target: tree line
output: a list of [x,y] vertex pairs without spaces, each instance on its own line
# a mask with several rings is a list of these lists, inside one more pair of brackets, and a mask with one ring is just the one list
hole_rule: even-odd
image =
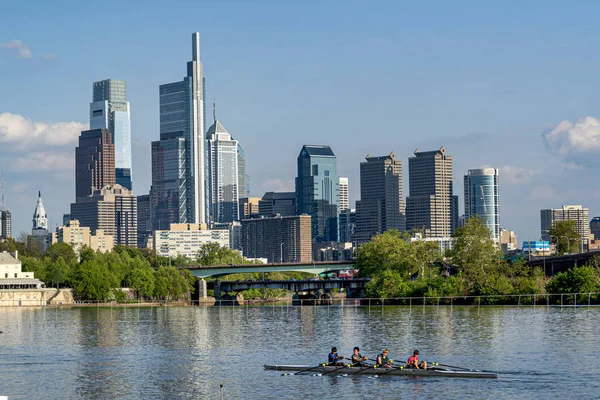
[[[556,275],[552,279],[548,279],[540,268],[530,269],[525,259],[507,260],[493,240],[489,231],[480,217],[475,216],[466,221],[465,225],[457,229],[453,235],[454,244],[452,249],[442,252],[437,243],[421,240],[411,241],[410,235],[393,230],[374,236],[371,241],[361,246],[357,253],[357,266],[362,276],[373,278],[366,286],[365,296],[376,298],[421,297],[445,297],[569,293],[600,292],[600,258],[594,258],[587,264]],[[559,251],[567,252],[576,250],[568,240],[560,240],[573,235],[573,226],[557,226],[552,232],[557,233],[557,230],[568,230],[557,243]],[[487,302],[499,301],[499,299],[487,298]]]

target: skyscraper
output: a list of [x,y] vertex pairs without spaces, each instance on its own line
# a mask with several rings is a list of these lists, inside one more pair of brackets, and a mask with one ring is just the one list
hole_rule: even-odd
[[210,197],[210,218],[211,222],[220,223],[230,223],[239,219],[239,191],[238,186],[239,182],[238,159],[238,142],[234,139],[231,136],[215,116],[213,125],[208,129],[207,134],[209,146],[209,179],[210,187],[209,191]]
[[[577,232],[581,239],[582,244],[580,243],[581,247],[584,246],[589,238],[590,229],[589,220],[589,210],[579,205],[563,205],[562,208],[556,209],[545,209],[540,211],[541,221],[541,238],[546,241],[551,241],[550,232],[549,232],[554,223],[561,221],[574,221]],[[554,238],[554,242],[558,239]]]
[[239,197],[250,197],[250,177],[246,173],[246,159],[245,154],[241,146],[238,141],[237,153],[238,171],[238,183]]
[[266,192],[258,203],[258,215],[265,217],[270,217],[275,215],[286,216],[291,216],[296,215],[296,196],[295,192]]
[[127,100],[126,91],[126,81],[109,79],[93,83],[93,101],[90,105],[90,129],[106,129],[112,134],[112,142],[115,146],[115,169],[116,183],[130,190],[132,189],[132,181],[131,177],[132,165],[131,138],[130,104]]
[[0,196],[1,196],[0,203],[0,239],[7,239],[12,237],[11,214],[5,207],[4,188],[4,176],[2,172],[0,180],[0,186],[1,184],[0,191],[1,191]]
[[79,198],[77,202],[71,204],[71,217],[80,221],[80,225],[84,227],[89,227],[95,236],[98,230],[102,230],[103,234],[113,236],[115,245],[123,245],[131,247],[137,247],[137,199],[133,192],[117,184],[110,186],[106,186],[100,189],[95,189],[90,196]]
[[108,185],[113,185],[115,182],[115,149],[110,131],[106,129],[92,129],[94,130],[82,131],[79,137],[79,144],[76,150],[76,198],[85,197],[91,195],[94,189],[100,189]]
[[458,223],[458,197],[453,195],[452,168],[452,157],[445,154],[447,150],[443,146],[439,150],[422,152],[417,149],[414,153],[414,157],[409,157],[409,193],[406,210],[407,218],[406,226],[408,230],[418,230],[423,229],[426,236],[433,237],[448,237],[453,233]]
[[349,208],[348,191],[348,178],[346,177],[339,177],[339,211],[345,210]]
[[395,159],[395,155],[392,151],[389,156],[374,157],[367,154],[366,161],[360,164],[360,180],[361,200],[357,201],[355,235],[356,243],[362,243],[370,241],[375,234],[391,229],[402,231],[406,230],[406,220],[404,199],[402,193],[402,170],[401,161]]
[[[160,139],[167,141],[180,138],[184,139],[184,147],[183,151],[172,143],[171,149],[177,148],[177,151],[172,152],[164,158],[164,166],[176,164],[184,174],[176,179],[184,185],[179,186],[177,196],[181,198],[176,202],[162,204],[169,207],[178,206],[174,209],[162,210],[166,214],[177,215],[177,223],[206,223],[208,214],[208,201],[206,169],[208,164],[205,131],[205,99],[203,69],[200,59],[200,34],[195,32],[192,36],[192,61],[187,63],[187,74],[182,81],[161,85],[159,89],[160,127]],[[163,192],[161,201],[165,199]]]
[[338,225],[337,219],[339,200],[339,181],[338,181],[335,155],[329,146],[304,145],[298,157],[298,175],[295,182],[298,214],[306,214],[311,215],[312,231],[312,238],[313,242],[337,241]]
[[494,240],[498,241],[500,237],[499,208],[499,174],[498,169],[492,168],[477,169],[469,170],[464,177],[464,193],[465,209],[464,214],[467,219],[477,215],[482,218],[483,222],[489,230]]
[[149,244],[149,240],[152,234],[152,219],[150,195],[150,194],[137,196],[137,248],[147,248]]

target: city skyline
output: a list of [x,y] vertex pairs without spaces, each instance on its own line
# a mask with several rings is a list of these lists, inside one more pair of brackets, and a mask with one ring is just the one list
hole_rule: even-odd
[[[259,28],[244,20],[259,20],[268,7],[258,4],[254,10],[242,5],[228,15],[245,30],[241,41],[239,31],[221,32],[210,18],[223,12],[221,5],[203,5],[207,21],[201,24],[185,14],[168,32],[119,27],[108,35],[113,38],[128,36],[128,41],[112,40],[111,46],[89,45],[89,36],[100,32],[93,27],[97,17],[84,6],[74,6],[72,15],[86,15],[87,24],[73,26],[84,34],[52,32],[43,35],[15,24],[16,18],[0,17],[7,30],[0,43],[20,40],[22,48],[0,48],[0,68],[6,78],[0,105],[0,168],[5,170],[7,210],[12,212],[13,236],[29,229],[29,205],[40,188],[44,193],[52,228],[59,224],[73,196],[72,148],[80,131],[86,129],[91,83],[107,77],[126,80],[132,108],[133,165],[136,194],[143,194],[150,185],[150,142],[158,137],[157,85],[182,78],[177,66],[187,59],[189,34],[200,29],[203,39],[203,59],[207,62],[208,90],[226,106],[222,116],[231,132],[239,132],[248,161],[248,173],[253,179],[252,195],[259,196],[268,191],[293,189],[295,166],[293,160],[298,147],[306,143],[323,143],[336,149],[339,176],[349,176],[350,208],[358,198],[358,165],[365,153],[386,154],[393,150],[404,164],[414,148],[435,148],[444,143],[454,157],[454,194],[463,194],[462,177],[467,170],[489,166],[499,169],[502,181],[501,226],[516,232],[522,240],[539,238],[539,210],[567,204],[582,204],[590,209],[590,217],[598,215],[600,192],[586,184],[594,176],[594,141],[573,141],[569,138],[599,136],[595,118],[600,108],[592,67],[597,56],[582,58],[595,28],[586,15],[577,26],[555,26],[556,19],[575,14],[575,7],[554,6],[547,20],[530,29],[524,20],[535,13],[535,8],[510,6],[491,17],[487,5],[474,6],[468,17],[446,6],[432,14],[426,6],[389,5],[389,18],[357,5],[349,7],[346,23],[330,17],[339,10],[327,4],[317,19],[307,18],[290,27],[284,8],[270,8],[263,19],[280,18],[281,24]],[[149,4],[144,17],[150,26],[161,18],[162,6]],[[50,10],[44,7],[27,11],[29,17],[48,32],[43,16]],[[379,140],[367,142],[361,139],[369,130],[373,116],[381,128]],[[569,65],[553,63],[553,53],[568,48]],[[505,35],[509,15],[522,15],[513,33]],[[358,27],[377,18],[379,30],[372,33]],[[12,4],[5,15],[17,16],[26,10]],[[319,18],[329,18],[332,24],[318,29]],[[392,20],[399,16],[413,22],[401,26]],[[133,17],[126,10],[114,23]],[[78,62],[93,55],[94,64]],[[463,33],[480,32],[476,40]],[[457,25],[466,29],[462,34],[452,29]],[[485,59],[480,39],[486,39]],[[358,103],[354,93],[358,89],[361,93]],[[406,168],[402,181],[408,182]],[[408,60],[399,54],[412,54]]]

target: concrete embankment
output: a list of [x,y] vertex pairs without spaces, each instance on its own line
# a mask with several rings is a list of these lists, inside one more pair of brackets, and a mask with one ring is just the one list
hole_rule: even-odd
[[53,304],[71,304],[74,302],[71,289],[42,288],[44,289],[10,289],[0,290],[0,307],[12,307],[43,306]]

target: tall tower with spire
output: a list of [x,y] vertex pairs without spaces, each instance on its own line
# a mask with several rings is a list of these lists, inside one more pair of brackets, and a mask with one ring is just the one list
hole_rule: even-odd
[[44,252],[47,250],[51,243],[51,236],[48,230],[48,218],[41,197],[41,190],[38,193],[38,198],[33,215],[32,222],[33,223],[32,232],[27,238],[28,247],[38,246],[39,251]]
[[209,177],[210,221],[216,223],[230,223],[239,219],[239,192],[238,147],[238,142],[233,138],[216,118],[216,106],[213,102],[213,116],[214,122],[207,132],[209,153]]
[[41,194],[40,190],[38,193],[38,198],[35,210],[34,210],[32,222],[33,222],[33,229],[43,229],[48,230],[48,220],[47,215],[42,201]]
[[159,90],[160,125],[160,141],[152,142],[152,206],[156,211],[155,227],[169,223],[204,223],[208,222],[207,163],[207,141],[205,135],[205,97],[203,67],[200,58],[200,36],[197,32],[192,35],[192,60],[187,63],[187,74],[182,81],[160,85]]

